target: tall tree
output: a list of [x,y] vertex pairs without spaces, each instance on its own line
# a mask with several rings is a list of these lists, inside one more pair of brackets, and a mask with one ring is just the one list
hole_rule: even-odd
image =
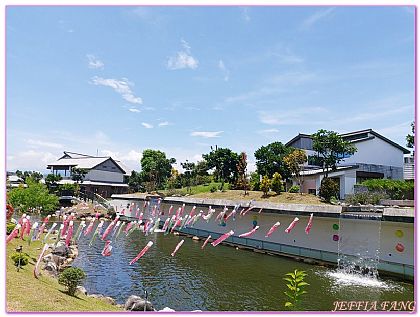
[[249,183],[247,177],[247,156],[245,152],[241,152],[239,156],[239,159],[237,164],[238,178],[238,187],[244,190],[244,195],[247,195],[247,191],[249,188]]
[[76,181],[77,185],[80,181],[82,184],[85,177],[88,172],[88,170],[86,169],[73,167],[71,170],[71,177],[73,181]]
[[23,172],[19,170],[16,171],[16,176],[20,177],[26,183],[27,178],[29,178],[29,177],[36,182],[39,182],[43,177],[43,176],[40,172],[34,171],[25,171]]
[[181,165],[184,170],[184,175],[188,192],[192,191],[191,190],[191,180],[195,175],[194,176],[195,167],[195,163],[191,162],[190,163],[187,159],[186,162],[181,163]]
[[52,174],[48,174],[45,178],[45,183],[50,192],[50,193],[54,193],[58,187],[58,182],[62,179],[61,175],[55,175],[51,173]]
[[304,150],[299,149],[295,149],[295,150],[286,156],[283,159],[288,168],[291,172],[293,177],[299,185],[300,194],[301,192],[302,194],[302,186],[304,179],[303,175],[301,175],[304,168],[304,164],[308,161],[307,156]]
[[131,173],[131,174],[128,179],[128,181],[129,189],[134,192],[139,192],[143,190],[142,181],[140,173],[133,170]]
[[142,152],[144,153],[140,162],[142,170],[141,175],[143,182],[148,182],[150,186],[147,186],[149,190],[154,190],[162,188],[165,183],[167,178],[171,176],[172,164],[176,163],[175,158],[167,158],[165,153],[158,150],[147,149]]
[[336,170],[337,164],[343,160],[344,158],[354,154],[357,150],[355,146],[351,143],[342,139],[337,133],[333,131],[329,131],[321,129],[312,135],[313,143],[313,150],[316,151],[316,155],[317,159],[320,163],[323,169],[324,177],[328,177],[329,172]]
[[279,172],[283,179],[287,179],[290,178],[291,174],[289,170],[283,160],[284,157],[293,151],[293,148],[288,147],[284,146],[281,142],[274,142],[265,146],[259,147],[254,154],[256,161],[257,170],[258,174],[271,178],[275,172]]
[[415,124],[414,120],[411,124],[411,126],[412,134],[408,134],[406,137],[407,145],[408,148],[414,148],[415,142],[415,137],[414,139],[415,131]]
[[222,182],[221,189],[223,189],[224,183],[227,182],[234,184],[236,181],[238,176],[237,167],[236,167],[239,159],[239,155],[231,150],[227,148],[216,148],[216,150],[212,150],[209,154],[203,154],[203,158],[206,160],[208,169],[214,168],[215,170],[213,174],[214,178]]

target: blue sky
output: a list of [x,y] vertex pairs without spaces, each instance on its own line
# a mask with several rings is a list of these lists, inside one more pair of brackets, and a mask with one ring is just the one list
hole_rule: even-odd
[[247,153],[252,171],[255,149],[275,141],[286,142],[299,133],[313,133],[322,128],[342,132],[371,128],[403,146],[414,117],[414,9],[410,7],[289,7],[261,7],[255,6],[197,7],[110,6],[106,7],[8,6],[6,13],[7,170],[28,169],[45,172],[46,165],[61,156],[64,150],[89,154],[110,155],[138,171],[141,152],[148,148],[163,150],[179,162],[197,160],[215,144]]

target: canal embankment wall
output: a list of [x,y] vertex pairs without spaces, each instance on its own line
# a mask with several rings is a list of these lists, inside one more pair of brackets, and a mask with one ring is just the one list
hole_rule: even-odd
[[[256,201],[252,203],[253,209],[247,212],[245,216],[239,216],[239,210],[234,221],[231,217],[226,221],[216,221],[216,217],[225,206],[231,211],[234,206],[240,204],[244,208],[249,206],[250,200],[237,201],[214,199],[207,199],[184,197],[168,197],[161,200],[161,222],[167,218],[169,207],[173,206],[174,212],[185,203],[185,214],[189,214],[192,207],[196,205],[196,213],[203,209],[205,215],[210,207],[217,210],[208,222],[201,218],[192,226],[181,229],[181,233],[205,238],[211,235],[213,240],[233,229],[234,235],[225,240],[226,244],[252,249],[259,252],[265,252],[336,265],[340,251],[356,259],[368,255],[378,257],[378,270],[389,275],[396,275],[412,281],[414,277],[414,208],[376,207],[351,207],[326,205],[278,204]],[[141,209],[145,200],[151,201],[150,208],[157,203],[157,197],[135,197],[128,195],[115,195],[113,203],[117,211],[126,206],[128,201],[133,202]],[[247,238],[239,238],[240,234],[250,231],[256,225],[260,226],[255,234]],[[300,219],[289,234],[284,231],[296,216]],[[264,236],[276,221],[281,223],[278,229],[268,237]],[[304,233],[311,213],[314,215],[312,228],[309,234]],[[135,207],[132,212],[126,216],[135,217]]]

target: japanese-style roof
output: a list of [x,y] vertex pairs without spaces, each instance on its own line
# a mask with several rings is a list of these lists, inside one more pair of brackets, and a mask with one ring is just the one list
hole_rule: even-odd
[[[341,134],[340,135],[344,140],[348,139],[348,141],[352,143],[356,143],[374,139],[372,138],[377,137],[388,143],[393,146],[399,149],[405,154],[409,154],[410,151],[396,143],[378,133],[371,129],[367,129],[363,130],[357,131]],[[312,135],[299,133],[298,135],[293,138],[284,145],[289,146],[297,140],[301,138],[312,138]]]
[[68,152],[64,152],[64,156],[63,156],[56,161],[47,165],[47,169],[51,169],[53,166],[58,167],[62,166],[63,167],[67,166],[80,168],[85,169],[92,169],[104,162],[110,159],[126,176],[129,169],[120,162],[115,160],[110,157],[97,157],[76,153]]

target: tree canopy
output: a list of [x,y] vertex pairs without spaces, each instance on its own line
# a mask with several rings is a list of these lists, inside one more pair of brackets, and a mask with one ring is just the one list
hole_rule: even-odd
[[414,148],[415,138],[414,139],[415,129],[415,123],[414,120],[411,124],[411,128],[412,134],[408,134],[406,137],[407,145],[408,148]]
[[26,189],[22,186],[14,188],[7,193],[7,202],[13,206],[13,208],[17,209],[22,212],[28,212],[30,208],[37,208],[42,207],[42,212],[50,212],[55,210],[58,205],[58,198],[56,195],[50,194],[46,186],[33,180],[28,177],[27,182],[28,187]]
[[212,151],[208,154],[203,154],[203,157],[207,163],[207,168],[210,169],[215,168],[213,175],[216,180],[220,180],[223,182],[228,182],[234,184],[238,177],[237,165],[239,160],[239,155],[231,150],[227,148],[218,148]]
[[270,179],[276,171],[281,175],[284,180],[290,178],[291,174],[289,170],[283,160],[284,157],[293,151],[293,148],[287,147],[280,142],[274,142],[260,148],[254,153],[256,160],[257,171],[259,175],[268,176]]
[[313,150],[316,151],[316,159],[323,168],[324,176],[328,177],[328,172],[336,170],[337,164],[343,160],[347,157],[353,155],[357,150],[355,146],[351,143],[342,139],[337,133],[333,131],[329,131],[321,129],[312,135],[313,141]]
[[172,164],[176,163],[175,158],[167,158],[165,153],[158,150],[147,149],[143,151],[142,158],[140,162],[142,170],[140,174],[142,181],[148,183],[147,189],[152,190],[158,189],[162,188],[165,183],[166,179],[171,176]]

